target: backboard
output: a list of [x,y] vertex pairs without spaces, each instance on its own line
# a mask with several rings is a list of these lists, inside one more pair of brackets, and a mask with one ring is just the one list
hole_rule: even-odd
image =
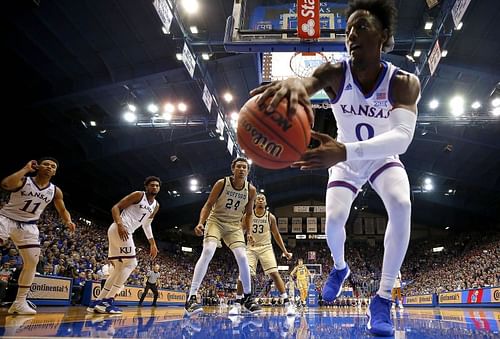
[[[291,0],[286,1],[280,0],[234,0],[233,13],[227,20],[224,44],[227,52],[345,52],[345,31],[346,21],[345,10],[347,6],[347,0],[319,2],[319,16],[320,34],[319,38],[309,41],[299,39],[297,32],[297,1]],[[311,1],[303,1],[308,3]]]
[[[283,80],[292,77],[307,77],[311,76],[315,69],[320,65],[326,62],[336,63],[348,57],[347,52],[263,52],[262,56],[260,77],[262,82],[270,82],[278,80]],[[310,97],[313,104],[329,103],[329,99],[325,91],[322,90]]]

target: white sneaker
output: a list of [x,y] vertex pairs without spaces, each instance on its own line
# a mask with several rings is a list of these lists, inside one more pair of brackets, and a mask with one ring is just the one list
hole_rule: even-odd
[[30,306],[27,301],[20,302],[16,301],[14,301],[14,302],[11,306],[8,311],[9,314],[17,314],[28,315],[37,314],[36,310],[31,307]]
[[296,309],[296,308],[293,304],[289,302],[290,303],[285,304],[286,310],[286,315],[289,316],[295,316],[297,312]]
[[242,308],[240,303],[239,302],[235,302],[231,309],[229,310],[228,314],[231,315],[237,315],[241,314],[241,308]]

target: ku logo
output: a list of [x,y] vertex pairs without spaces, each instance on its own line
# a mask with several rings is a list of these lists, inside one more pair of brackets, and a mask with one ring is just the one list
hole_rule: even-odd
[[314,25],[315,27],[315,22],[313,19],[309,19],[307,22],[307,23],[302,24],[301,29],[302,31],[306,33],[310,36],[314,36],[315,32]]
[[132,248],[130,247],[120,247],[120,254],[130,254],[132,252]]

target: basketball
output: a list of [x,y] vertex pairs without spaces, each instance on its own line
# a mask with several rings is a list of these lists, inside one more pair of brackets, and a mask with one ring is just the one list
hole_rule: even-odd
[[[251,98],[244,104],[239,113],[237,132],[237,141],[248,157],[258,166],[269,169],[281,169],[289,166],[294,162],[300,159],[301,155],[305,152],[309,144],[311,132],[307,114],[303,106],[299,104],[297,108],[296,115],[290,120],[287,116],[287,100],[284,98],[274,112],[261,111],[256,102],[260,96],[256,96]],[[266,104],[272,99],[270,97]]]

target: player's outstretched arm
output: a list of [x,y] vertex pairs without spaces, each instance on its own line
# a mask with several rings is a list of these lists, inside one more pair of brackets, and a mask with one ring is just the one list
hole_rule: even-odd
[[201,210],[198,223],[194,230],[195,234],[198,236],[202,236],[204,232],[204,225],[208,217],[213,206],[216,202],[224,187],[225,179],[219,179],[215,184],[212,189],[207,200]]
[[157,246],[152,232],[152,228],[151,224],[160,207],[159,203],[158,202],[154,211],[150,217],[146,220],[142,226],[147,239],[150,245],[150,255],[153,259],[157,257],[158,251]]
[[276,242],[282,251],[284,256],[289,260],[292,258],[292,253],[288,252],[280,234],[277,226],[276,217],[271,213],[269,213],[271,229],[271,232]]
[[[316,69],[311,77],[303,78],[291,78],[281,81],[276,81],[253,89],[250,93],[251,96],[261,94],[257,102],[260,107],[269,111],[274,111],[279,104],[279,102],[285,98],[289,99],[288,108],[288,114],[291,119],[296,113],[298,103],[305,107],[311,126],[314,120],[314,115],[309,97],[321,89],[330,88],[332,84],[338,77],[338,64],[325,63],[321,65]],[[271,101],[267,102],[270,97]]]
[[61,190],[57,187],[56,186],[56,190],[54,198],[54,205],[56,209],[64,224],[68,227],[71,232],[75,231],[76,225],[72,222],[70,212],[66,209],[65,204],[63,198],[63,194]]
[[381,159],[388,156],[401,154],[405,153],[412,140],[415,129],[417,117],[417,102],[420,96],[420,84],[418,78],[412,74],[406,73],[402,73],[394,78],[393,83],[393,94],[394,104],[393,108],[390,112],[389,122],[391,125],[391,129],[368,140],[348,143],[343,144],[338,142],[329,135],[312,131],[311,137],[320,141],[320,145],[316,148],[307,150],[302,156],[300,160],[292,165],[292,167],[298,167],[303,170],[307,170],[324,168],[328,168],[339,162],[347,160],[366,160]]

